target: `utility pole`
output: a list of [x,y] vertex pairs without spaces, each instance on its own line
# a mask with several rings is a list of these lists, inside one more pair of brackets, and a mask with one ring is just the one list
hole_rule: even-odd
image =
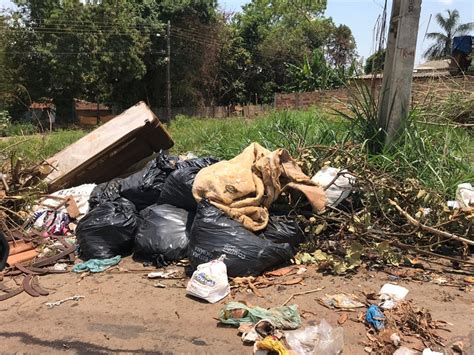
[[167,122],[171,122],[171,82],[170,75],[171,55],[171,49],[170,42],[171,28],[170,21],[168,21],[167,24]]
[[390,145],[400,132],[406,122],[409,112],[415,54],[421,6],[422,0],[393,0],[384,68],[382,85],[380,95],[378,117],[378,126],[382,131],[383,144]]

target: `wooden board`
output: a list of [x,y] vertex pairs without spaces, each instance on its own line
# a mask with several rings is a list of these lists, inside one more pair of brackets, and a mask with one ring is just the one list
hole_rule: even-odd
[[162,124],[145,103],[141,102],[122,113],[48,159],[47,163],[53,166],[54,170],[44,179],[48,184],[49,190],[53,191],[86,183],[100,183],[118,176],[135,163],[161,149],[169,149],[173,144],[172,139]]

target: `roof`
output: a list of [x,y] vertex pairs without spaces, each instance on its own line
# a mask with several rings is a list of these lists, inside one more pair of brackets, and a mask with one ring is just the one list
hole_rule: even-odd
[[449,70],[450,64],[451,59],[444,59],[442,60],[428,61],[415,67],[413,72],[426,71],[438,71]]
[[29,107],[31,109],[54,109],[55,107],[55,105],[51,102],[32,102]]
[[[440,77],[449,76],[450,75],[449,71],[445,70],[447,71],[443,71],[419,72],[414,72],[413,74],[413,78],[436,78]],[[354,78],[355,79],[372,79],[374,76],[373,74],[366,74],[364,75],[360,75]],[[374,77],[378,79],[383,78],[383,74],[377,74]]]
[[103,104],[99,104],[83,100],[75,99],[75,109],[78,110],[82,110],[86,111],[91,110],[95,111],[100,110],[110,110],[112,109],[108,106]]

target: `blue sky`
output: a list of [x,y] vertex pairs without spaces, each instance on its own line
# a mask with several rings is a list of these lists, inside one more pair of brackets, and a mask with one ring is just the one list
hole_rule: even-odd
[[[347,24],[351,29],[356,40],[359,55],[366,58],[372,53],[373,45],[373,29],[378,16],[382,11],[384,0],[328,0],[328,4],[326,15],[332,17],[336,24]],[[474,21],[474,0],[423,0],[418,37],[416,57],[416,64],[422,63],[421,53],[429,46],[429,41],[424,41],[423,39],[429,20],[430,14],[434,14],[429,26],[428,32],[437,31],[438,27],[434,19],[434,15],[447,9],[458,9],[461,15],[461,22],[470,22]],[[224,10],[231,11],[239,11],[241,6],[249,2],[248,0],[219,0],[219,4]],[[11,1],[7,0],[0,0],[0,9],[3,7],[11,6]],[[389,0],[389,12],[391,7],[391,0]]]

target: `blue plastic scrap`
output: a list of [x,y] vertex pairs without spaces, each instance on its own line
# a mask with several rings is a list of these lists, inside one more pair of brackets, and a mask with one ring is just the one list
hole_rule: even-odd
[[116,265],[121,261],[121,256],[119,255],[112,258],[106,259],[91,259],[85,262],[77,264],[73,266],[72,271],[78,273],[82,272],[89,271],[93,273],[103,272],[104,271],[112,266]]
[[385,317],[380,309],[377,305],[371,305],[368,309],[366,313],[365,319],[367,323],[374,327],[378,331],[384,328],[384,323]]
[[468,55],[472,52],[472,50],[473,36],[467,35],[463,36],[458,36],[453,38],[453,46],[452,48],[453,54],[455,50],[457,50]]

